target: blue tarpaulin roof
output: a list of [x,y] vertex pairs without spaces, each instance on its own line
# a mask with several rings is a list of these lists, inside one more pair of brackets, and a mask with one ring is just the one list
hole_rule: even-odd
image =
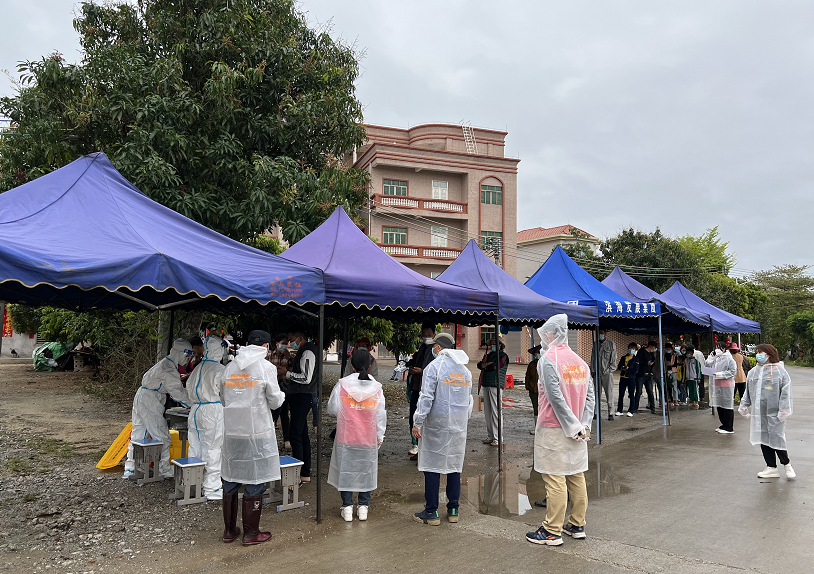
[[64,167],[0,195],[0,299],[32,305],[53,305],[78,309],[99,308],[140,308],[188,302],[188,307],[238,308],[259,311],[245,305],[324,303],[323,271],[306,267],[227,238],[149,199],[118,173],[103,152],[82,157]]
[[450,320],[462,324],[493,323],[498,312],[498,295],[492,292],[465,288],[435,280],[411,270],[386,253],[358,228],[341,207],[337,207],[332,215],[314,231],[285,251],[282,256],[292,261],[324,270],[327,301],[336,303],[344,309],[336,310],[332,304],[326,311],[331,315],[355,316],[360,314],[356,309],[365,308],[369,311],[361,314],[374,314],[405,319],[413,312],[416,320],[437,318]]
[[576,263],[558,245],[546,261],[524,285],[539,294],[558,301],[586,305],[597,306],[599,318],[636,319],[650,317],[658,317],[661,312],[658,302],[646,303],[631,301],[605,286]]
[[708,314],[711,318],[713,331],[723,333],[759,333],[761,329],[760,323],[740,317],[725,311],[707,302],[696,295],[676,280],[671,288],[665,291],[663,295],[693,310]]
[[437,279],[448,283],[480,290],[496,292],[499,297],[500,319],[507,322],[524,323],[541,322],[556,314],[566,313],[571,323],[596,325],[598,321],[596,307],[573,305],[552,300],[536,293],[519,282],[500,267],[482,251],[474,240],[470,240],[458,257]]
[[668,297],[659,294],[628,275],[617,266],[613,271],[602,283],[627,299],[627,300],[641,302],[659,301],[662,305],[664,323],[662,328],[666,332],[685,332],[702,331],[709,328],[711,319],[709,315],[698,311],[694,311],[672,300]]

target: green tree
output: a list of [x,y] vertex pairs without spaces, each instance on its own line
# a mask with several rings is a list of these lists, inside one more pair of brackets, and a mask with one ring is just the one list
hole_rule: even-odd
[[421,344],[421,324],[417,323],[396,323],[393,327],[393,331],[391,337],[385,342],[386,346],[397,359],[397,360],[403,356],[415,352]]
[[791,316],[802,312],[814,310],[814,277],[807,274],[808,266],[788,264],[774,267],[770,270],[759,271],[750,277],[751,281],[762,288],[767,298],[767,302],[761,309],[757,319],[761,322],[764,336],[767,335],[774,345],[779,348],[784,348],[796,340],[788,321]]
[[723,273],[728,274],[730,269],[735,266],[736,260],[735,255],[727,252],[729,245],[728,241],[723,241],[719,234],[719,228],[716,226],[709,229],[703,234],[697,237],[689,235],[682,236],[677,239],[679,243],[697,259],[701,266],[711,268]]
[[788,317],[787,321],[787,325],[791,333],[802,345],[804,353],[810,357],[814,349],[814,310],[808,310],[802,312],[796,313]]
[[337,204],[351,212],[366,201],[367,173],[345,167],[343,156],[363,142],[362,107],[353,90],[360,70],[354,48],[332,39],[327,30],[312,30],[293,0],[138,0],[133,3],[82,3],[73,25],[80,36],[82,63],[68,66],[58,54],[22,64],[18,95],[0,99],[0,114],[10,117],[19,136],[0,138],[0,192],[55,170],[84,154],[103,150],[123,175],[154,200],[237,240],[248,240],[277,224],[282,227],[285,239],[294,243],[320,224]]

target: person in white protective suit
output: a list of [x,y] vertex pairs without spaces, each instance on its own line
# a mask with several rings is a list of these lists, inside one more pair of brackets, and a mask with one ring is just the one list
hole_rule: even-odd
[[710,376],[709,393],[710,406],[718,409],[718,414],[721,426],[715,431],[722,434],[734,434],[733,424],[734,420],[734,407],[735,377],[737,373],[737,365],[731,354],[726,351],[726,342],[718,342],[718,348],[705,360],[706,367],[715,367],[715,374]]
[[128,479],[134,477],[133,440],[142,440],[150,438],[164,442],[158,471],[163,478],[172,478],[174,474],[170,462],[170,447],[171,441],[167,423],[164,417],[165,403],[168,394],[177,402],[186,407],[190,404],[187,392],[182,383],[178,367],[187,365],[193,357],[192,347],[187,340],[180,338],[175,340],[168,356],[162,359],[144,374],[141,385],[133,399],[131,441],[129,445],[123,478]]
[[756,349],[756,357],[757,365],[749,371],[745,395],[741,399],[739,410],[740,414],[751,419],[750,442],[754,445],[760,444],[767,467],[764,471],[758,473],[759,478],[776,478],[780,476],[777,466],[777,457],[785,468],[786,479],[794,479],[796,474],[790,463],[785,440],[785,422],[793,412],[791,379],[779,357],[778,349],[768,344],[759,344]]
[[414,514],[414,520],[423,524],[440,525],[438,509],[439,502],[440,474],[446,474],[447,516],[450,523],[458,523],[462,472],[466,447],[467,427],[472,410],[473,398],[471,393],[472,375],[466,366],[470,358],[463,350],[452,349],[455,340],[449,334],[439,333],[434,337],[431,352],[435,358],[422,370],[422,383],[416,411],[414,415],[412,434],[418,441],[418,470],[425,473],[425,510]]
[[262,495],[266,483],[281,478],[277,440],[271,411],[280,407],[286,396],[279,390],[276,367],[266,359],[271,336],[268,332],[256,330],[249,334],[247,346],[241,348],[235,358],[226,368],[222,376],[221,402],[223,406],[224,443],[221,453],[221,475],[223,482],[223,508],[224,528],[223,541],[229,543],[236,539],[240,532],[236,525],[238,493],[241,486],[245,485],[242,503],[243,546],[265,543],[271,538],[271,532],[260,532],[259,525],[262,509]]
[[334,442],[327,482],[339,490],[342,501],[340,514],[346,522],[351,522],[353,514],[353,493],[358,491],[358,504],[357,515],[360,521],[367,520],[371,494],[377,487],[378,459],[378,450],[383,443],[387,419],[382,385],[370,376],[367,371],[371,364],[371,357],[366,349],[357,349],[350,360],[354,373],[340,379],[332,391],[327,406],[328,413],[337,418],[336,437]]
[[[528,541],[537,544],[556,546],[562,544],[562,531],[574,538],[585,538],[585,519],[588,501],[584,473],[588,468],[588,451],[587,447],[595,405],[594,388],[588,365],[568,346],[568,315],[560,314],[552,317],[538,330],[543,352],[538,364],[539,384],[539,411],[534,446],[534,470],[541,473],[547,492],[547,513],[541,527],[525,536]],[[565,523],[567,504],[570,497],[571,511],[569,521]]]
[[221,451],[223,443],[223,409],[220,399],[222,376],[225,368],[221,363],[227,343],[219,337],[210,334],[204,342],[203,360],[197,365],[188,378],[187,389],[192,405],[188,421],[189,456],[199,458],[206,463],[204,474],[203,493],[209,500],[221,500],[223,496],[221,480]]

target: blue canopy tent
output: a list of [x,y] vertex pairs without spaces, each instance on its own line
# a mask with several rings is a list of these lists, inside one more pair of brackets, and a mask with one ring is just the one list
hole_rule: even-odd
[[617,266],[605,280],[601,283],[630,301],[635,302],[647,303],[653,301],[661,302],[662,312],[662,327],[665,332],[680,333],[699,332],[708,330],[711,319],[708,314],[693,310],[672,300],[668,296],[661,295],[629,276]]
[[[605,286],[576,263],[558,246],[552,252],[544,264],[524,284],[538,294],[563,302],[596,307],[599,315],[599,326],[622,332],[634,332],[650,326],[657,327],[661,332],[661,307],[659,302],[638,302],[629,300]],[[597,443],[601,442],[601,423],[598,381],[595,381],[597,430]],[[667,424],[666,408],[663,408],[663,421]],[[594,343],[598,345],[598,329]],[[664,385],[662,380],[662,397],[664,390]]]
[[710,327],[712,331],[723,333],[761,333],[760,323],[729,313],[705,301],[693,293],[677,280],[662,296],[670,299],[688,308],[698,312],[707,314],[711,319]]

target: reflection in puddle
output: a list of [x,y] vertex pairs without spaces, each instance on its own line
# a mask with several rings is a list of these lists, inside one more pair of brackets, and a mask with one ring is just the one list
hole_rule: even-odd
[[[531,460],[524,463],[503,464],[503,472],[493,472],[474,477],[462,479],[461,502],[466,502],[482,514],[503,517],[522,516],[534,508],[533,504],[546,498],[544,482],[540,473],[534,471]],[[620,482],[614,475],[611,465],[591,460],[585,476],[589,500],[630,493],[631,488]],[[545,509],[537,509],[544,513]]]

